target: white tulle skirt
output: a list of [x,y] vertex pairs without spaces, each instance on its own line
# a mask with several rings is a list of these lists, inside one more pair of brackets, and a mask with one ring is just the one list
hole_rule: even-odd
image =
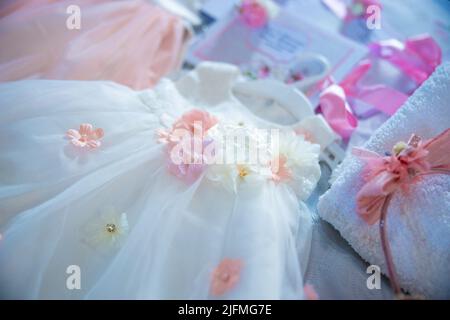
[[[171,98],[171,109],[175,114],[190,107],[162,84],[153,91],[136,92],[123,86],[107,82],[41,81],[9,82],[0,86],[0,228],[3,238],[0,242],[0,298],[115,299],[192,299],[222,298],[229,299],[296,299],[304,297],[302,275],[305,269],[310,245],[311,220],[309,212],[288,186],[267,182],[258,189],[242,186],[239,193],[231,193],[201,177],[192,184],[186,184],[167,172],[162,145],[156,142],[155,131],[160,125],[160,120],[153,110],[165,107]],[[211,277],[218,264],[225,258],[239,259],[243,266],[236,287],[220,296],[211,296]],[[100,148],[88,150],[74,148],[65,137],[65,131],[86,122],[104,129],[105,134]],[[79,288],[71,287],[72,265],[79,269]],[[111,237],[102,228],[109,221],[114,221],[118,231]]]

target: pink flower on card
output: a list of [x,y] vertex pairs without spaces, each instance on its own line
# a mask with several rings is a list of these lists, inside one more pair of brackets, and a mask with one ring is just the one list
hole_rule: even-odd
[[304,287],[304,295],[306,300],[319,300],[319,297],[315,290],[313,286],[309,284],[306,284]]
[[234,287],[238,282],[240,278],[240,274],[242,267],[242,261],[238,259],[232,259],[224,258],[220,263],[214,270],[212,274],[211,285],[210,290],[212,295],[217,296],[223,295]]
[[255,0],[244,0],[240,8],[240,13],[242,18],[245,23],[251,27],[255,28],[259,28],[264,26],[268,22],[269,16],[267,10],[259,1]]
[[92,125],[86,123],[80,125],[79,130],[71,129],[67,131],[66,136],[70,139],[72,144],[78,147],[85,147],[96,148],[100,146],[101,144],[100,140],[104,135],[103,129],[99,128],[94,130]]

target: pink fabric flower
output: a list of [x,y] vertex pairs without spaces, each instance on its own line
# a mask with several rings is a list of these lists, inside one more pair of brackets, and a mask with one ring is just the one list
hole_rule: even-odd
[[[275,159],[271,164],[272,176],[273,180],[277,182],[280,182],[288,180],[292,178],[292,173],[290,169],[286,166],[287,159],[285,156],[281,155]],[[278,163],[278,167],[274,165],[274,162]]]
[[205,138],[208,130],[218,123],[217,118],[207,112],[201,110],[193,109],[182,115],[173,125],[171,129],[160,129],[156,132],[159,142],[166,143],[167,145],[166,149],[168,157],[168,171],[172,174],[188,183],[193,183],[205,170],[207,161],[205,153],[205,147],[209,145],[212,141]]
[[184,113],[181,118],[174,123],[172,130],[173,132],[177,129],[186,129],[189,133],[193,134],[196,132],[201,132],[203,136],[205,135],[208,130],[218,123],[218,120],[208,112],[196,109],[193,109],[188,112]]
[[217,296],[223,295],[230,290],[236,285],[239,280],[242,267],[242,261],[238,259],[231,259],[225,258],[221,262],[213,272],[212,274],[211,285],[210,290],[212,295]]
[[[183,140],[182,141],[168,144],[167,149],[169,159],[168,164],[168,169],[170,173],[189,184],[191,184],[196,181],[205,170],[207,161],[206,156],[204,153],[205,147],[209,145],[212,141],[210,140],[204,140],[193,137],[188,137],[187,141]],[[179,148],[180,150],[179,154],[172,154],[173,148],[184,145],[186,148]],[[195,150],[195,145],[201,146],[201,150]]]
[[306,300],[319,300],[319,297],[315,290],[313,286],[309,284],[306,284],[304,287],[304,293]]
[[251,27],[255,28],[259,28],[263,26],[267,23],[269,16],[267,11],[265,7],[260,4],[257,0],[244,0],[240,8],[240,13],[242,18],[245,23]]
[[194,109],[185,113],[174,123],[170,129],[158,129],[156,133],[159,142],[164,143],[177,143],[181,141],[187,137],[191,137],[197,134],[200,134],[200,137],[194,137],[197,138],[203,138],[206,134],[208,130],[218,123],[218,120],[212,115],[208,112],[196,109]]
[[85,147],[96,148],[100,146],[101,144],[100,140],[104,135],[103,129],[99,128],[94,130],[92,124],[81,124],[79,130],[71,129],[67,131],[66,136],[70,139],[72,144],[78,147]]

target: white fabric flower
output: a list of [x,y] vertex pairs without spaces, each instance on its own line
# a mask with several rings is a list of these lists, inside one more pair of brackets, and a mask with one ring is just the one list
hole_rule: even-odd
[[[307,199],[316,186],[321,174],[319,163],[320,146],[306,141],[303,136],[297,135],[293,132],[282,132],[279,139],[278,154],[281,157],[285,159],[284,165],[289,172],[291,177],[286,181],[290,187],[292,187],[296,194],[303,200]],[[273,155],[277,155],[277,150],[272,150]],[[276,148],[276,145],[272,147]]]
[[270,163],[269,142],[268,137],[263,134],[263,132],[243,124],[227,123],[222,123],[211,129],[208,133],[208,137],[215,142],[216,150],[216,155],[215,162],[209,165],[206,174],[207,179],[222,184],[225,189],[231,192],[237,192],[240,185],[245,184],[254,187],[261,185],[271,177]]
[[120,213],[113,207],[107,207],[102,210],[98,216],[91,221],[88,221],[85,227],[85,241],[92,246],[97,248],[102,247],[106,248],[111,247],[119,247],[124,237],[128,233],[129,229],[128,219],[126,213]]
[[219,123],[208,131],[207,138],[215,142],[216,156],[215,164],[230,163],[243,163],[267,165],[271,159],[269,147],[270,143],[269,131],[265,130],[261,130],[241,123],[238,124],[234,123]]
[[237,193],[240,186],[246,186],[256,188],[260,186],[271,178],[272,174],[269,166],[265,166],[244,164],[215,164],[209,166],[205,177],[211,181],[221,184],[227,191]]

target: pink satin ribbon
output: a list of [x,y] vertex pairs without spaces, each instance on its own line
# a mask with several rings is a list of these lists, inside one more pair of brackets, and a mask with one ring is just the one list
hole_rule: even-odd
[[[393,115],[404,102],[408,99],[407,95],[395,89],[382,84],[370,85],[364,85],[358,84],[371,68],[372,64],[371,60],[365,59],[356,66],[341,83],[335,84],[332,79],[328,79],[331,85],[326,86],[320,95],[320,108],[326,120],[337,133],[345,139],[349,137],[357,126],[358,120],[350,108],[349,98],[360,101],[365,104],[388,115]],[[369,46],[373,57],[385,59],[396,66],[415,81],[419,85],[428,77],[441,62],[441,50],[437,43],[429,36],[420,36],[406,40],[405,44],[395,40],[391,40],[378,43],[374,43]]]
[[392,255],[387,238],[386,223],[387,210],[391,199],[397,190],[406,190],[412,184],[425,175],[434,174],[450,174],[450,159],[448,155],[450,148],[450,128],[437,136],[424,142],[416,135],[412,135],[408,144],[396,145],[391,156],[382,156],[367,150],[355,148],[352,153],[365,161],[364,175],[365,183],[357,195],[357,214],[367,223],[371,225],[379,221],[380,237],[390,279],[396,294],[400,294],[401,290],[398,282]]
[[344,88],[337,84],[332,84],[320,94],[320,110],[326,120],[335,132],[345,139],[349,138],[358,124],[358,120],[352,111],[347,101],[347,96]]
[[428,35],[421,35],[407,39],[404,44],[396,40],[388,40],[370,44],[369,48],[373,55],[386,60],[397,67],[401,70],[419,85],[422,84],[442,61],[442,53],[441,49],[435,40]]

